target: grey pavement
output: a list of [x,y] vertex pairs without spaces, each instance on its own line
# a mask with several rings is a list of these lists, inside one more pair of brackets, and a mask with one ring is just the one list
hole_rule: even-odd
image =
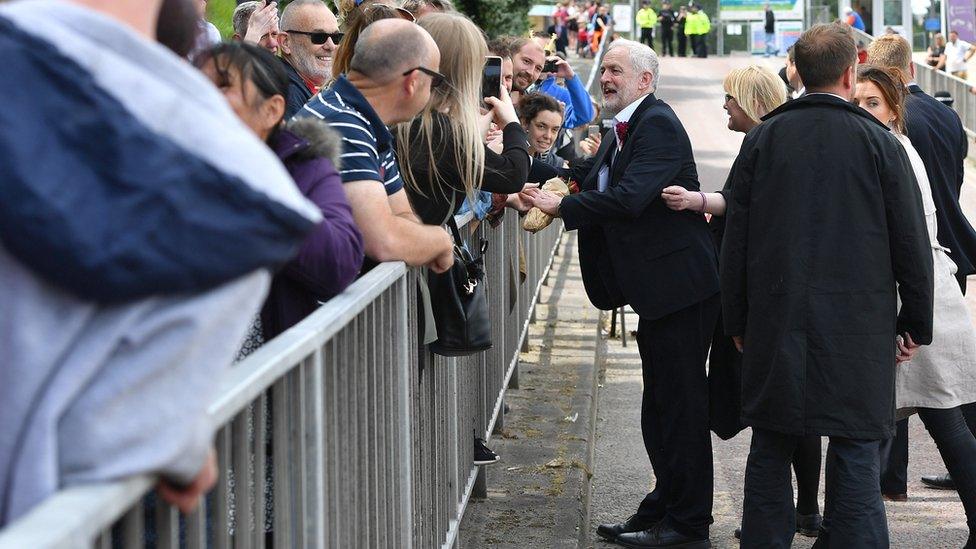
[[[490,444],[504,459],[488,471],[489,498],[471,502],[462,523],[460,547],[614,547],[595,536],[595,525],[628,517],[654,482],[640,434],[641,367],[635,341],[629,336],[627,348],[622,345],[619,327],[617,337],[608,337],[608,315],[601,315],[586,302],[575,256],[575,240],[570,232],[565,237],[532,331],[530,352],[524,354],[520,389],[509,391],[510,408],[503,437],[495,436]],[[704,190],[721,188],[743,137],[726,129],[721,82],[729,69],[757,62],[777,71],[776,60],[727,57],[706,60],[662,58],[660,97],[670,103],[689,131]],[[892,548],[959,548],[965,543],[967,532],[964,513],[956,493],[926,489],[918,480],[922,474],[941,474],[945,470],[935,445],[916,416],[910,423],[909,502],[886,503]],[[743,477],[749,441],[748,429],[729,442],[713,437],[715,488],[711,542],[717,548],[739,546],[732,535],[741,518]],[[969,163],[961,203],[970,219],[976,218],[976,164]],[[976,290],[971,279],[968,303],[976,316]],[[793,547],[810,547],[813,539],[796,536]],[[629,310],[626,321],[628,331],[636,329],[637,316]],[[547,468],[545,464],[559,457],[558,467]],[[578,412],[576,423],[565,420]]]

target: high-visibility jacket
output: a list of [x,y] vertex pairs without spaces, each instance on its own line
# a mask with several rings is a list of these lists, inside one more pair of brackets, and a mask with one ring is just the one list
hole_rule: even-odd
[[642,8],[637,12],[636,21],[640,28],[652,28],[656,26],[657,20],[657,13],[651,8]]
[[711,26],[709,17],[707,15],[703,10],[700,10],[698,14],[699,18],[699,23],[698,28],[699,34],[709,34]]

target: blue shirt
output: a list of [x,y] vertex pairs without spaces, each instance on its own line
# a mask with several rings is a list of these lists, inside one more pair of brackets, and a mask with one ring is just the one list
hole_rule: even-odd
[[593,119],[595,113],[591,99],[578,75],[574,75],[573,79],[565,79],[565,87],[557,85],[555,76],[550,77],[537,87],[537,91],[548,95],[565,104],[565,114],[563,126],[567,128],[573,128],[587,124]]
[[365,180],[373,180],[383,184],[388,196],[400,191],[403,187],[395,152],[393,135],[363,96],[343,75],[336,80],[332,86],[319,92],[296,114],[295,118],[315,117],[325,121],[341,135],[343,144],[340,173],[343,183]]

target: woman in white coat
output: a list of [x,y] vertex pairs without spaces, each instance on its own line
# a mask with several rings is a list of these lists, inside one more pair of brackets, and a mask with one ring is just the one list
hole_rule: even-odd
[[[934,258],[934,331],[932,344],[918,349],[912,359],[896,364],[896,407],[900,418],[917,412],[936,443],[943,459],[958,488],[958,492],[964,506],[970,531],[967,548],[976,547],[976,440],[966,424],[960,406],[976,401],[976,330],[973,326],[963,296],[955,279],[956,266],[937,240],[936,210],[925,168],[919,155],[903,132],[905,89],[897,70],[866,65],[858,67],[855,102],[889,127],[906,151],[917,180]],[[914,342],[899,343],[899,356],[906,357]]]

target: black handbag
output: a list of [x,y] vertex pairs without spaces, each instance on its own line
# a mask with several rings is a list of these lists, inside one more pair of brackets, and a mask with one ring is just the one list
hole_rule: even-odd
[[484,266],[484,256],[488,246],[487,240],[481,239],[478,257],[474,257],[465,247],[455,220],[452,215],[448,223],[454,238],[454,264],[451,269],[441,274],[429,273],[428,285],[437,335],[437,339],[428,346],[433,353],[444,356],[466,356],[490,349],[492,345]]

